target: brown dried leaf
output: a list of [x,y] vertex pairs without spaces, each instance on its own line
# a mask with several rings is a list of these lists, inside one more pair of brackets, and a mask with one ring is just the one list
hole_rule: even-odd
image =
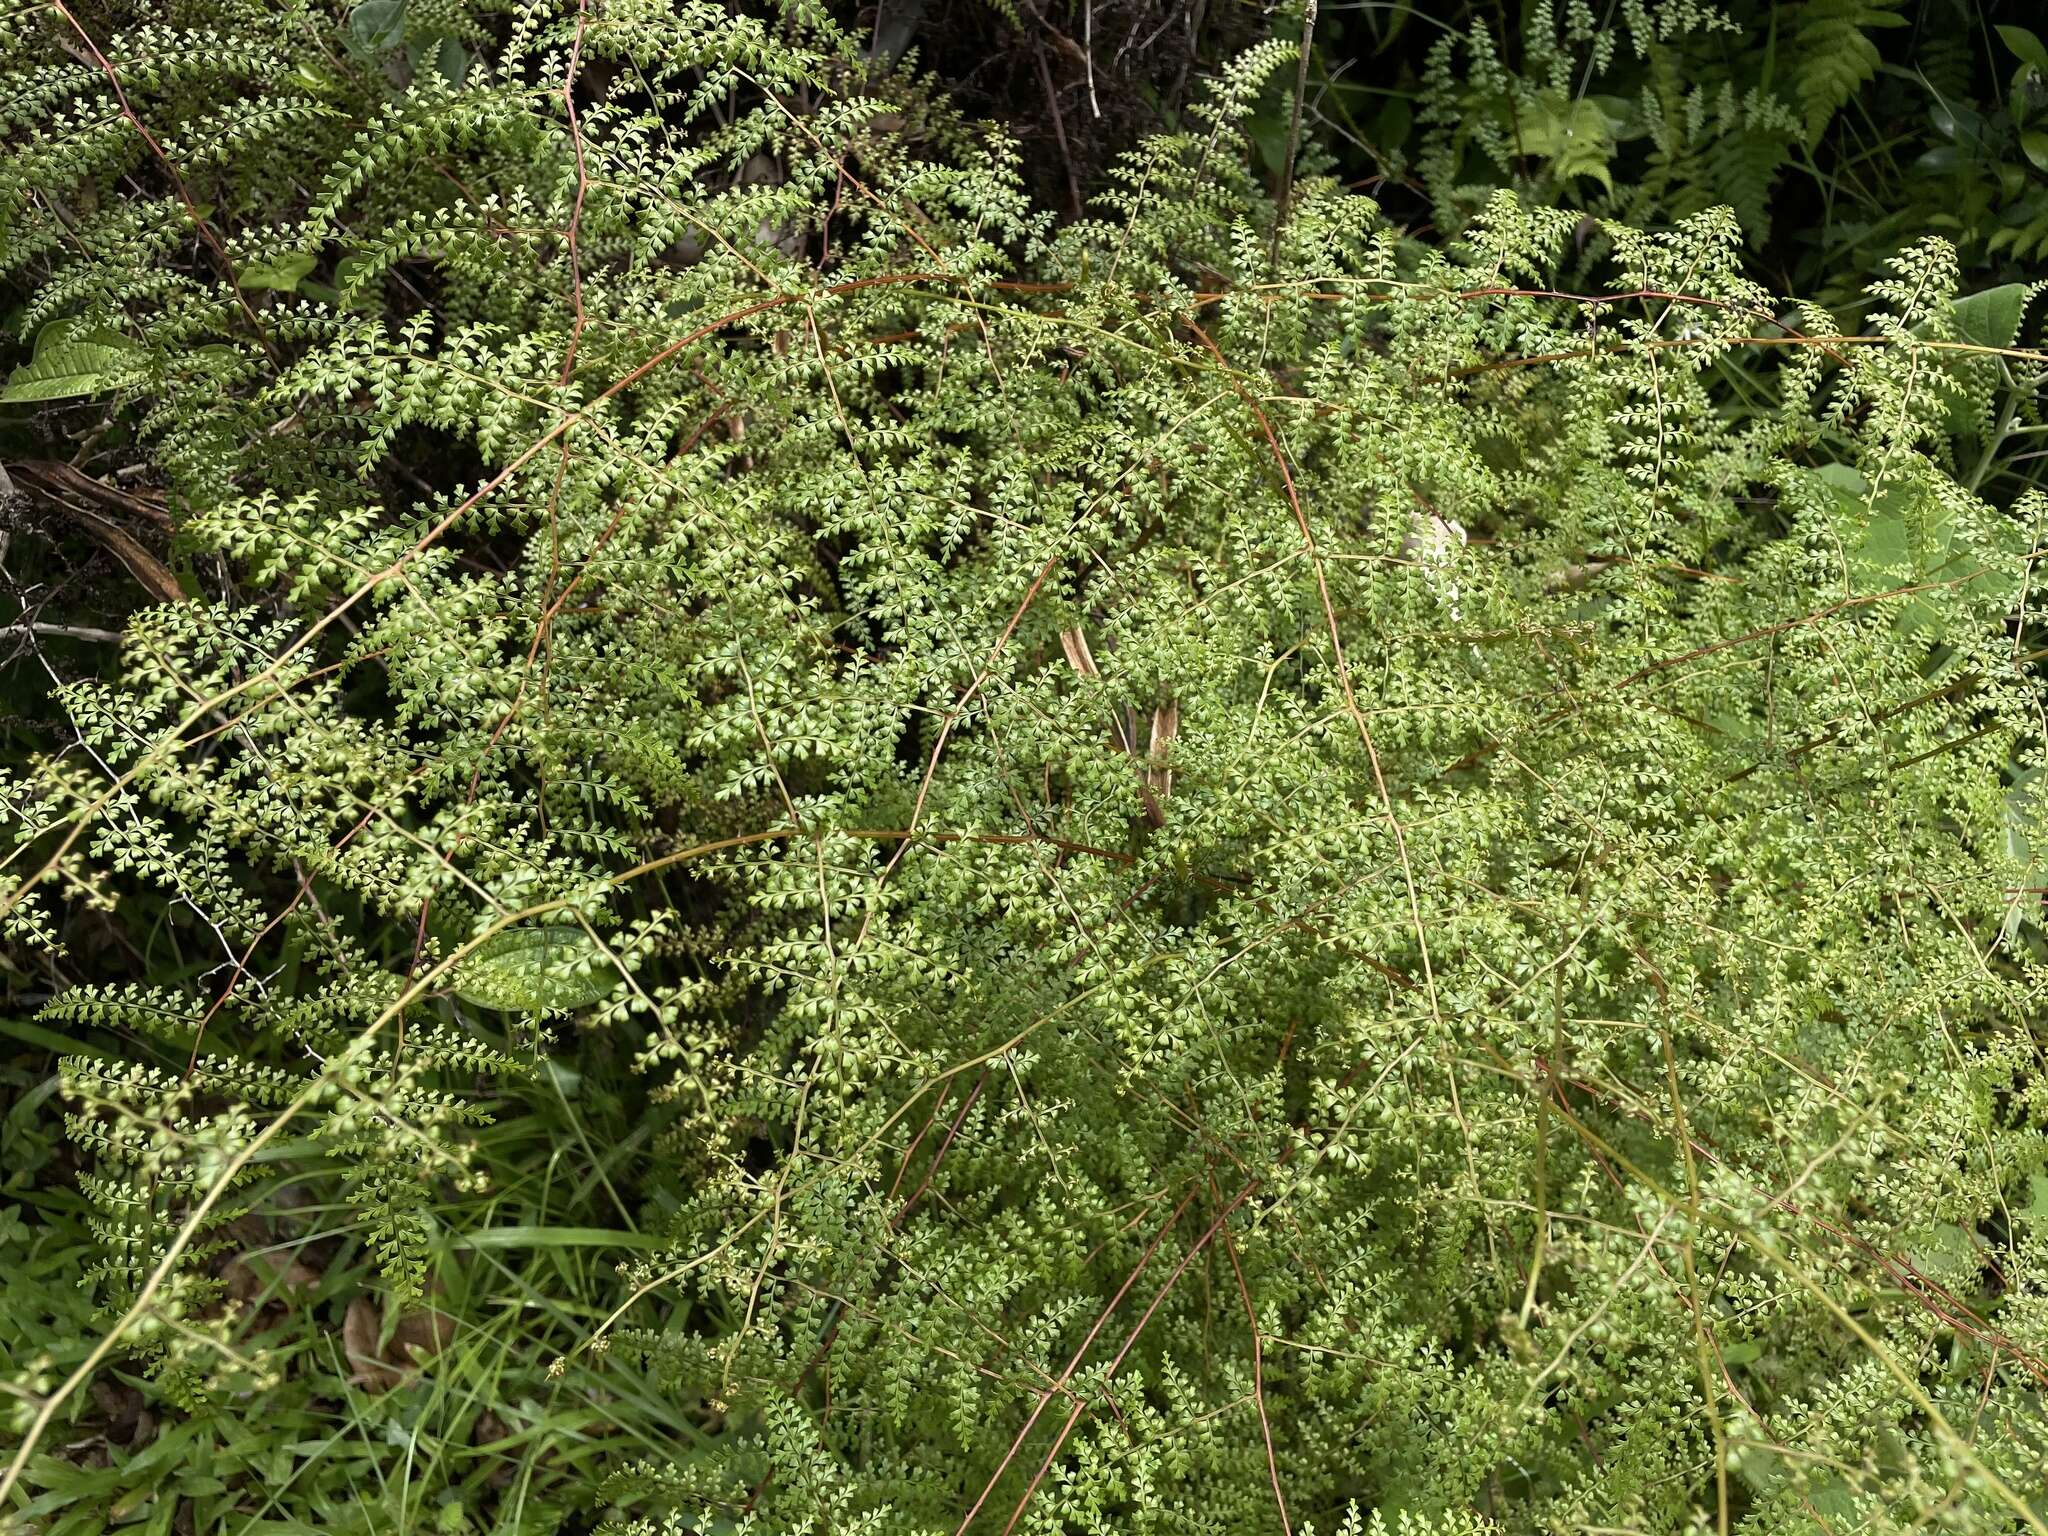
[[1163,798],[1171,795],[1172,772],[1163,760],[1177,736],[1179,725],[1177,702],[1169,700],[1154,710],[1149,746],[1149,755],[1153,761],[1146,771],[1148,784]]
[[456,1325],[453,1317],[430,1307],[409,1309],[398,1317],[384,1338],[388,1313],[369,1297],[360,1296],[351,1301],[343,1321],[343,1345],[351,1367],[351,1380],[377,1393],[404,1383],[452,1341]]
[[1063,652],[1076,673],[1082,676],[1091,677],[1100,675],[1083,631],[1077,627],[1061,630],[1060,637]]
[[266,1298],[273,1301],[290,1300],[297,1293],[309,1292],[317,1288],[321,1277],[319,1272],[300,1259],[267,1252],[255,1252],[236,1257],[225,1266],[223,1277],[229,1295],[240,1301],[251,1302]]

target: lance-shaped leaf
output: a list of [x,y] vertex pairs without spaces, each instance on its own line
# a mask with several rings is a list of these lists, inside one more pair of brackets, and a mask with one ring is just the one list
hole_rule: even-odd
[[618,979],[616,970],[584,929],[568,924],[512,929],[492,937],[457,968],[454,991],[467,1002],[493,1010],[539,1014],[562,1012],[593,1003],[609,995]]
[[34,403],[87,396],[108,389],[138,351],[136,344],[117,333],[102,329],[80,329],[73,321],[57,321],[40,331],[32,360],[12,372],[4,389],[0,391],[0,404]]

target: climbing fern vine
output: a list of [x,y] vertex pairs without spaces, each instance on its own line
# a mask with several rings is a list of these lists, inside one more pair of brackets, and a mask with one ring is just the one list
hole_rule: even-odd
[[[1015,150],[806,3],[751,11],[662,0],[242,5],[149,21],[68,1],[6,18],[0,218],[20,363],[3,399],[41,458],[162,504],[170,542],[124,555],[156,583],[113,647],[20,624],[48,729],[4,781],[11,985],[65,1041],[62,1124],[95,1239],[76,1348],[12,1338],[12,1508],[53,1520],[63,1428],[117,1369],[183,1422],[252,1419],[308,1374],[350,1300],[330,1286],[286,1315],[242,1282],[258,1242],[363,1255],[351,1285],[451,1327],[333,1387],[376,1414],[496,1329],[464,1267],[549,1229],[496,1224],[495,1150],[545,1095],[619,1125],[617,1144],[564,1141],[544,1176],[605,1209],[564,1229],[607,1262],[545,1271],[526,1307],[575,1300],[539,1361],[587,1426],[646,1402],[667,1433],[597,1434],[563,1505],[453,1482],[443,1528],[553,1529],[572,1514],[622,1532],[2048,1530],[2048,1076],[2042,1060],[2042,711],[2031,579],[2048,502],[1986,499],[1986,467],[2039,424],[2029,287],[1961,298],[1950,246],[1907,246],[1853,327],[1746,278],[1739,219],[1711,205],[1653,233],[1612,222],[1586,289],[1577,214],[1494,194],[1452,244],[1397,239],[1369,200],[1306,172],[1281,207],[1249,125],[1295,55],[1271,42],[1237,60],[1178,129],[1133,151],[1085,220],[1058,228],[1024,196]],[[1796,105],[1810,134],[1868,66],[1828,29],[1872,27],[1893,6],[1808,6]],[[239,1527],[270,1492],[252,1471],[178,1497]],[[1782,130],[1787,107],[1733,97],[1698,108]]]

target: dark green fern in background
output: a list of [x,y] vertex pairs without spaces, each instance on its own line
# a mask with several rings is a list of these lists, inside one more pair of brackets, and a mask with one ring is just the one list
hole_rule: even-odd
[[[1050,118],[995,126],[941,72],[961,17],[885,18],[677,1],[43,4],[0,18],[4,674],[0,1521],[33,1533],[555,1532],[2048,1532],[2048,954],[2038,459],[2048,59],[2025,19],[1882,3],[1335,12],[1184,21],[1189,79],[1155,83],[1143,136],[1096,160],[1078,129],[1048,197],[1041,139],[1128,64],[1107,46],[1043,69]],[[987,36],[1071,39],[1071,16],[1001,8]],[[1151,13],[1103,8],[1105,39]]]
[[1987,282],[2025,275],[2048,244],[2048,35],[2036,7],[1975,0],[1740,0],[1728,5],[1536,4],[1507,21],[1497,6],[1347,6],[1340,0],[1319,20],[1320,110],[1337,163],[1385,188],[1388,204],[1454,233],[1503,185],[1541,202],[1654,225],[1726,205],[1742,224],[1752,269],[1777,291],[1853,309],[1885,261],[1930,231],[1952,242],[1966,271]]

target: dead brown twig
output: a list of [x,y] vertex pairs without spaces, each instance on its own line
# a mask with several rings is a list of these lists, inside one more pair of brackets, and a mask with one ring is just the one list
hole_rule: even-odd
[[61,513],[112,556],[147,590],[154,600],[169,603],[181,602],[186,595],[166,566],[112,514],[139,519],[166,533],[171,529],[171,518],[159,499],[112,486],[60,461],[38,460],[9,463],[8,475]]

